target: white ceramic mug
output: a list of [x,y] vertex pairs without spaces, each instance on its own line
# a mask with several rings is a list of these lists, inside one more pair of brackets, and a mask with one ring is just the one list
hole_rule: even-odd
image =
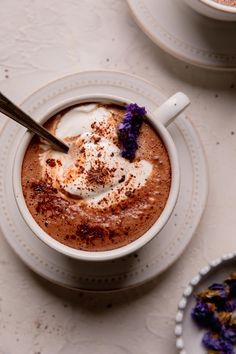
[[213,0],[184,0],[188,5],[201,14],[214,19],[225,21],[236,21],[236,7],[225,5],[218,3]]
[[[78,250],[60,243],[46,233],[37,223],[32,216],[28,209],[23,195],[21,179],[22,164],[26,150],[32,138],[32,134],[27,130],[22,138],[16,153],[13,168],[13,183],[14,193],[18,207],[25,221],[35,235],[46,244],[53,249],[67,256],[78,259],[88,261],[105,261],[125,256],[139,249],[154,238],[161,230],[167,222],[175,206],[179,191],[180,175],[177,152],[175,145],[166,127],[178,115],[188,106],[190,102],[187,96],[182,93],[177,93],[170,98],[165,102],[154,112],[148,112],[147,116],[163,141],[169,155],[171,167],[171,186],[169,196],[163,212],[160,216],[147,232],[137,239],[129,244],[112,250],[104,251],[88,251]],[[110,102],[122,105],[131,103],[121,97],[105,95],[95,95],[83,97],[73,98],[60,103],[52,109],[43,117],[38,121],[42,124],[52,116],[63,109],[73,105],[88,102]]]

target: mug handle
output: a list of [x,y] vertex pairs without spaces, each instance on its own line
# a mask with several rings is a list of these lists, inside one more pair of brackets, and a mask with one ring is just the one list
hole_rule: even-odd
[[181,113],[183,112],[190,103],[190,99],[184,93],[180,92],[178,92],[172,96],[167,100],[153,112],[154,117],[155,117],[166,127]]

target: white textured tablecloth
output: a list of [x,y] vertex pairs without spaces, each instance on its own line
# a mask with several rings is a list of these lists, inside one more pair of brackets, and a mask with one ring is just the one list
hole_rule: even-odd
[[32,0],[2,0],[0,15],[0,90],[18,103],[44,84],[70,73],[93,69],[114,69],[136,74],[156,84],[168,96],[178,90],[186,92],[192,100],[192,104],[188,111],[204,145],[209,167],[209,197],[205,214],[191,243],[178,262],[152,283],[138,289],[118,294],[97,295],[76,293],[50,284],[33,274],[12,252],[3,237],[0,237],[0,354],[151,354],[175,354],[174,320],[178,301],[187,282],[207,261],[229,251],[236,249],[236,89],[233,85],[236,81],[236,74],[216,72],[195,68],[175,60],[155,46],[141,31],[133,21],[125,0]]

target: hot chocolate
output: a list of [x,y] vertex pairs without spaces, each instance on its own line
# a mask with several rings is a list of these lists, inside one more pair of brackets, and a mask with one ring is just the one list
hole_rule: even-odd
[[216,2],[223,5],[236,7],[236,0],[213,0]]
[[169,195],[171,183],[171,168],[167,151],[161,139],[146,119],[142,125],[138,139],[138,149],[134,158],[131,162],[120,155],[120,144],[117,134],[117,128],[124,116],[125,108],[112,104],[106,104],[88,103],[69,108],[59,113],[48,120],[45,127],[58,137],[66,142],[70,147],[69,153],[65,154],[54,150],[46,143],[35,136],[29,145],[24,158],[22,170],[22,186],[26,203],[34,219],[46,233],[60,242],[73,248],[91,251],[102,251],[117,248],[125,245],[140,237],[151,227],[161,214],[166,204]]

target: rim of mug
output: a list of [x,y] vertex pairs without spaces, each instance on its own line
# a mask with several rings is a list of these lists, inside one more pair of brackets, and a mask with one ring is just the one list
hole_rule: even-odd
[[226,13],[236,14],[236,7],[230,6],[231,5],[226,5],[218,3],[213,0],[197,0],[212,8],[214,8],[220,11],[222,11]]
[[[27,131],[22,132],[21,136],[18,143],[13,166],[13,188],[14,194],[18,208],[23,218],[34,234],[42,241],[50,247],[64,255],[80,260],[87,261],[108,261],[128,255],[136,251],[152,240],[162,229],[170,217],[178,198],[180,179],[180,172],[177,151],[175,145],[171,136],[167,129],[163,125],[152,113],[148,111],[147,118],[160,136],[167,150],[171,166],[171,186],[168,198],[165,206],[160,216],[155,222],[142,236],[128,244],[111,250],[103,251],[90,251],[80,250],[67,246],[56,240],[42,229],[32,216],[26,204],[23,194],[21,179],[22,164],[26,150],[34,134]],[[114,95],[96,95],[91,95],[79,96],[76,98],[68,99],[55,105],[49,109],[45,115],[40,119],[40,123],[44,123],[54,115],[67,107],[88,102],[109,102],[124,105],[132,102],[124,98]]]

